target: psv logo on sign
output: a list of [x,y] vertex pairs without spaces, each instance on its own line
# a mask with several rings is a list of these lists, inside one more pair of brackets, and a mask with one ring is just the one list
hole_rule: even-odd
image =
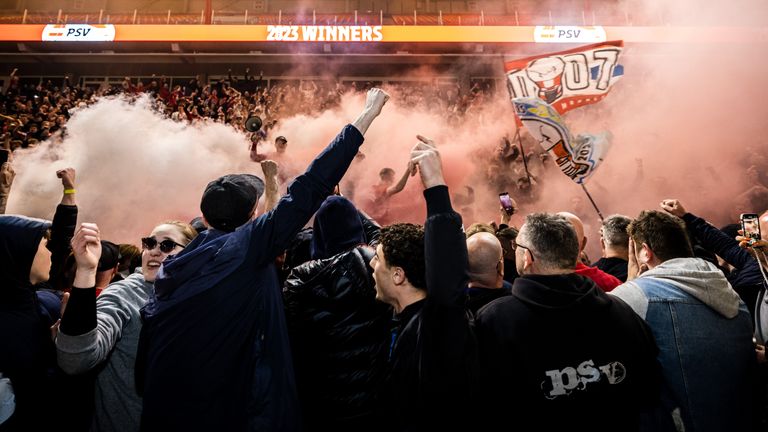
[[585,43],[606,42],[606,32],[604,28],[600,26],[586,26],[582,27],[572,26],[536,26],[534,29],[534,41],[538,43],[567,43],[571,42],[580,43]]
[[67,31],[66,36],[69,37],[71,36],[78,37],[80,36],[87,37],[88,35],[92,30],[91,28],[68,28]]
[[65,25],[46,25],[43,31],[42,40],[47,41],[114,41],[115,35],[115,29],[113,25],[96,25],[74,24],[67,24]]

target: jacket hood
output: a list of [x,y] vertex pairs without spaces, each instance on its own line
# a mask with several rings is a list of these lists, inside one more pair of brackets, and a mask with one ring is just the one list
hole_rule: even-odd
[[30,287],[30,271],[41,240],[51,224],[47,221],[20,216],[10,216],[2,215],[0,220],[0,296],[5,294],[2,292],[14,287]]
[[330,196],[325,200],[316,213],[313,226],[313,235],[311,243],[312,259],[321,259],[328,258],[347,250],[359,244],[365,243],[365,232],[357,210],[353,204],[344,197],[336,196]]
[[[245,258],[242,253],[237,253],[234,248],[245,245],[235,241],[239,239],[217,229],[210,229],[201,233],[178,254],[174,256],[169,256],[163,263],[156,277],[154,284],[154,291],[158,298],[163,299],[169,298],[179,286],[194,279],[199,276],[198,272],[208,264],[213,264],[213,269],[206,278],[206,282],[211,283],[222,279],[237,267]],[[229,239],[235,240],[233,244],[227,243]]]
[[727,318],[733,318],[738,314],[739,306],[741,300],[739,296],[733,289],[723,274],[714,264],[699,258],[676,258],[664,262],[653,269],[642,274],[639,278],[651,278],[660,279],[673,285],[701,301],[711,308]]
[[610,302],[603,294],[601,289],[590,279],[573,273],[561,275],[528,275],[517,278],[513,283],[512,294],[529,305],[539,308],[565,312],[572,310],[582,312],[586,309],[597,309],[609,306]]

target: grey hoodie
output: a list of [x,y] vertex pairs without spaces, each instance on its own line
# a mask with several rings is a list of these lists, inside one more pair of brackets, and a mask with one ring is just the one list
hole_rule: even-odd
[[[699,300],[723,316],[729,319],[734,318],[738,313],[741,300],[739,296],[733,289],[721,271],[714,264],[699,258],[675,258],[664,262],[651,270],[645,272],[639,278],[654,278],[670,284]],[[638,315],[645,319],[648,307],[648,299],[638,285],[629,280],[609,293],[622,299],[633,308]]]
[[138,270],[123,280],[112,284],[103,290],[96,301],[97,323],[96,328],[87,333],[76,336],[70,336],[59,332],[56,341],[58,365],[67,373],[76,374],[90,370],[106,360],[104,367],[99,373],[96,379],[95,398],[95,414],[91,431],[138,431],[142,406],[142,400],[137,394],[134,381],[134,368],[140,332],[142,326],[139,310],[148,301],[153,289],[153,284],[145,280],[143,274]]

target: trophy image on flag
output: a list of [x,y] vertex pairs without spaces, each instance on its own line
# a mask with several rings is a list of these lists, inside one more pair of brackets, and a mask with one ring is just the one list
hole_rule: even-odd
[[545,57],[532,61],[526,69],[527,76],[539,87],[538,97],[550,104],[562,96],[563,92],[562,80],[565,67],[565,63],[560,57]]

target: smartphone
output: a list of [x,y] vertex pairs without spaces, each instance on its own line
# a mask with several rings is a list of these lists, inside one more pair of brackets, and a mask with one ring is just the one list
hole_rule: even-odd
[[745,237],[752,240],[761,240],[761,235],[759,223],[759,215],[754,213],[745,213],[740,215],[740,220],[742,229]]
[[8,161],[9,155],[9,150],[5,149],[0,149],[0,166]]
[[503,209],[504,209],[506,213],[510,215],[514,213],[514,208],[512,200],[507,192],[504,192],[499,194],[499,200]]

